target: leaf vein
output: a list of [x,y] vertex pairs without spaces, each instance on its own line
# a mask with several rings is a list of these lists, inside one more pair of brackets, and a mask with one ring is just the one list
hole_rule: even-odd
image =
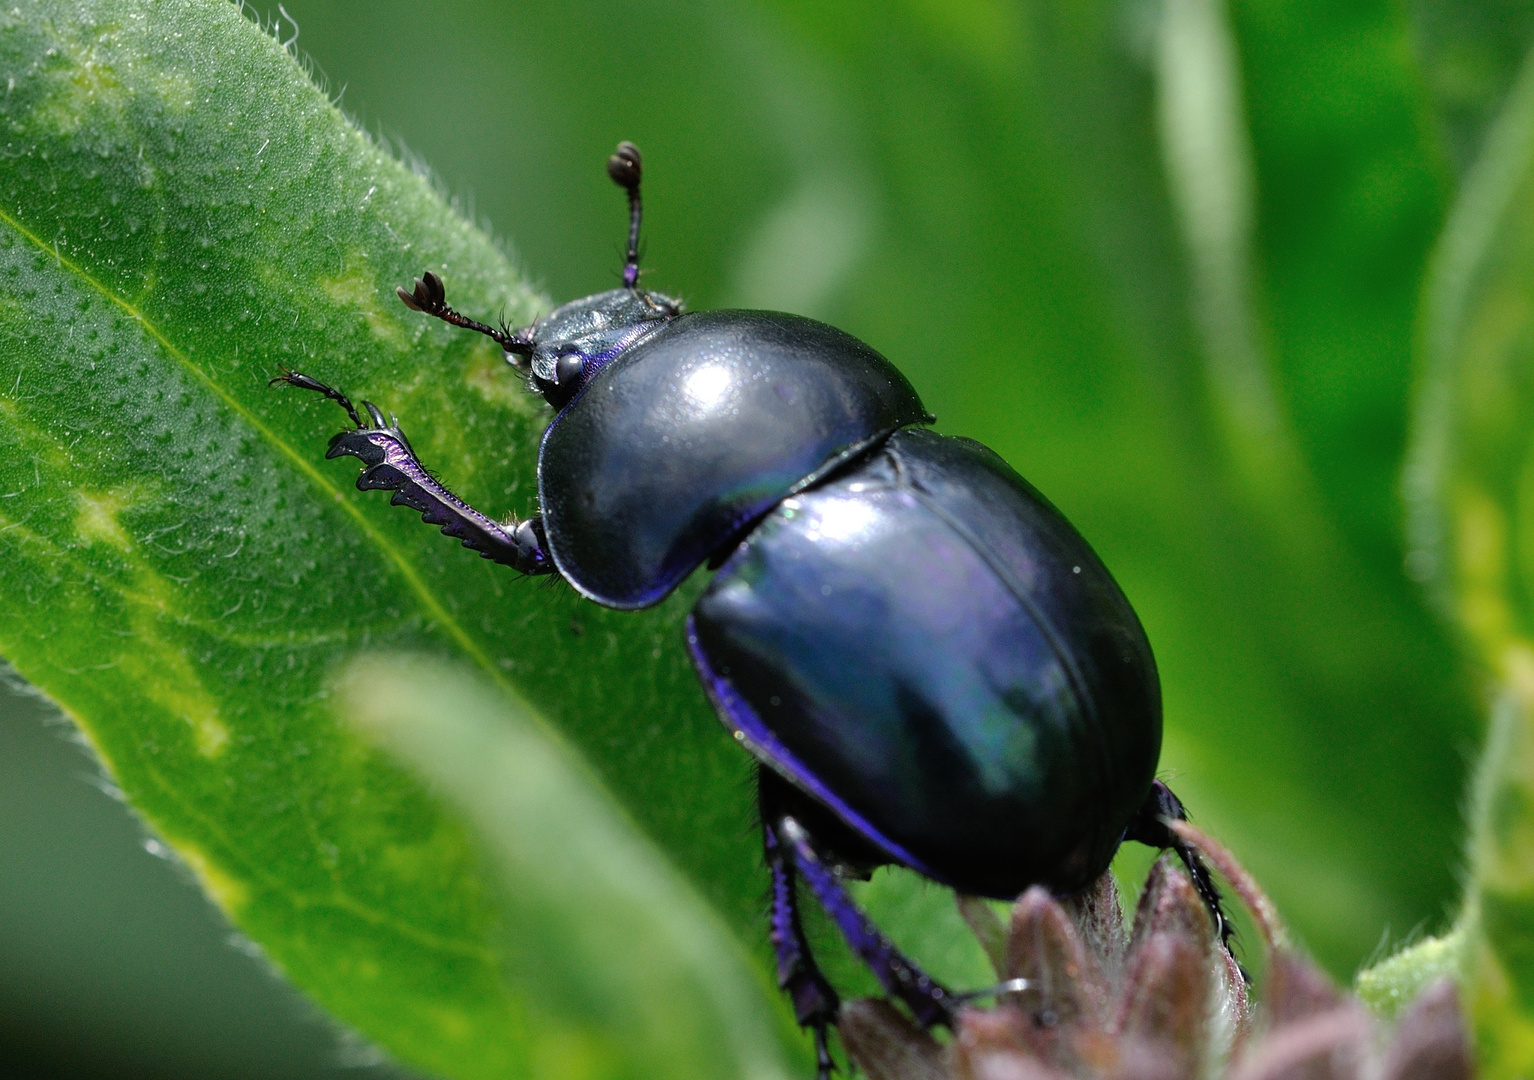
[[344,498],[342,492],[325,478],[307,457],[288,444],[195,363],[133,303],[115,293],[78,264],[63,256],[55,243],[46,243],[5,208],[0,206],[0,220],[40,251],[53,256],[59,267],[71,273],[138,323],[165,351],[169,357],[202,384],[290,462],[317,487],[330,496],[395,567],[430,618],[440,624],[455,643],[503,690],[513,692],[503,675],[473,639],[432,594],[414,566],[375,529],[352,500]]

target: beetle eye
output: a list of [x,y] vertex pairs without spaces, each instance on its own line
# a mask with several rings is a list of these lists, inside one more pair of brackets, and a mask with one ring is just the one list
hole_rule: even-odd
[[555,379],[557,384],[565,385],[579,378],[583,368],[583,361],[581,356],[577,354],[567,354],[559,357],[556,362],[555,369]]

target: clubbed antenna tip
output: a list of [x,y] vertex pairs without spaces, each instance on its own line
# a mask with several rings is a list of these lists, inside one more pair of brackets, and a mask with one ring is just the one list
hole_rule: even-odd
[[608,159],[607,170],[612,181],[629,192],[637,192],[640,185],[642,174],[642,159],[639,149],[632,142],[624,141],[619,143],[615,151]]
[[397,287],[396,292],[399,298],[406,306],[415,311],[436,315],[445,308],[445,288],[440,278],[429,270],[424,272],[423,277],[415,279],[413,292],[408,292],[402,287]]
[[608,158],[607,169],[610,178],[627,192],[630,206],[630,225],[623,279],[626,287],[632,289],[637,287],[639,268],[638,240],[642,213],[641,209],[640,188],[642,173],[642,159],[639,149],[632,142],[624,141],[619,143],[615,152]]
[[421,277],[414,280],[412,292],[398,286],[396,293],[403,304],[412,310],[433,316],[455,326],[481,333],[496,341],[506,354],[525,357],[532,354],[534,347],[532,341],[524,334],[511,331],[504,327],[498,329],[465,317],[446,304],[444,284],[439,276],[426,270]]

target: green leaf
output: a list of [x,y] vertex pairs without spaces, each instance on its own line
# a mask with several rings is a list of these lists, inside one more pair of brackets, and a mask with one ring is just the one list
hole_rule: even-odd
[[347,668],[339,688],[339,710],[409,764],[473,821],[503,879],[509,981],[522,991],[538,1043],[533,1056],[537,1076],[738,1077],[766,1080],[784,1076],[763,990],[726,927],[639,833],[584,768],[525,708],[454,667],[405,655],[365,657]]
[[1416,26],[1414,50],[1419,59],[1424,84],[1450,157],[1461,176],[1476,161],[1485,137],[1517,75],[1523,55],[1534,39],[1534,8],[1524,0],[1429,0],[1409,5],[1407,10]]
[[1461,962],[1483,1075],[1495,1080],[1523,1078],[1534,1068],[1534,709],[1529,708],[1528,685],[1508,689],[1495,711],[1474,793],[1471,846],[1472,874],[1458,931],[1465,941]]
[[762,940],[758,910],[765,885],[751,837],[749,766],[714,720],[682,654],[679,629],[686,597],[639,616],[616,616],[507,573],[448,542],[382,497],[350,491],[356,465],[322,456],[343,414],[315,396],[266,387],[281,366],[302,369],[395,411],[426,462],[466,498],[493,513],[532,511],[537,440],[549,416],[488,344],[405,310],[392,289],[432,267],[463,310],[523,322],[538,305],[495,246],[339,114],[281,46],[221,0],[49,0],[0,13],[0,651],[76,720],[136,809],[177,851],[236,925],[317,1001],[406,1060],[446,1076],[501,1077],[529,1070],[541,1044],[524,992],[506,981],[499,907],[460,819],[335,719],[327,679],[357,649],[401,649],[454,658],[504,690],[515,686],[733,925]]
[[1426,987],[1442,978],[1461,979],[1464,973],[1464,956],[1466,935],[1463,929],[1457,929],[1440,937],[1428,937],[1409,946],[1358,974],[1354,983],[1355,992],[1376,1013],[1387,1019],[1395,1018]]
[[1257,174],[1256,234],[1261,240],[1256,270],[1276,375],[1299,440],[1325,498],[1326,508],[1362,557],[1361,572],[1389,577],[1379,582],[1392,606],[1414,599],[1400,572],[1397,476],[1406,441],[1413,333],[1423,269],[1446,213],[1450,171],[1433,129],[1430,103],[1415,56],[1408,7],[1385,0],[1229,0],[1245,75],[1245,102]]
[[[1350,855],[1369,869],[1353,881],[1367,886],[1352,902],[1375,905],[1387,895],[1411,897],[1416,911],[1376,906],[1373,946],[1383,928],[1396,935],[1439,919],[1455,888],[1451,870],[1458,853],[1464,743],[1475,737],[1474,699],[1446,633],[1402,570],[1399,477],[1409,417],[1414,333],[1423,269],[1445,214],[1448,171],[1434,134],[1406,7],[1383,0],[1230,0],[1255,177],[1253,292],[1280,411],[1303,461],[1299,501],[1281,500],[1268,508],[1268,519],[1293,512],[1299,529],[1264,528],[1256,550],[1274,575],[1253,580],[1253,597],[1268,607],[1261,619],[1280,644],[1282,694],[1298,707],[1314,693],[1309,719],[1294,721],[1296,755],[1337,821],[1333,834],[1356,828],[1370,839]],[[1274,889],[1285,909],[1302,910],[1307,901],[1288,883]],[[1296,928],[1312,947],[1324,944],[1299,919]]]
[[1484,1075],[1493,1078],[1524,1076],[1534,1067],[1534,91],[1534,58],[1531,53],[1456,203],[1437,253],[1423,304],[1424,368],[1408,482],[1415,546],[1409,558],[1460,626],[1496,685],[1498,699],[1472,805],[1471,875],[1461,927],[1467,939],[1467,971]]

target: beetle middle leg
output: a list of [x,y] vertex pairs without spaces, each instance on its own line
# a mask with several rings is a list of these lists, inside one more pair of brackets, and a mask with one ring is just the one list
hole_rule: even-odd
[[772,902],[770,920],[770,936],[776,957],[779,988],[790,997],[798,1024],[814,1033],[817,1061],[817,1080],[827,1080],[834,1068],[828,1045],[828,1028],[835,1023],[840,1007],[839,997],[818,968],[803,932],[797,904],[797,876],[792,856],[786,851],[777,826],[764,819],[763,826],[765,858],[772,878]]
[[348,455],[361,459],[365,467],[356,484],[359,490],[391,490],[393,505],[404,505],[419,512],[426,523],[440,526],[442,532],[488,558],[530,575],[553,573],[554,568],[538,517],[505,526],[465,503],[429,474],[417,457],[394,417],[386,418],[373,402],[361,402],[372,424],[366,423],[346,394],[300,372],[286,371],[270,381],[319,393],[344,409],[356,427],[333,436],[326,458]]
[[[777,860],[783,865],[782,875],[774,866],[773,939],[778,953],[780,979],[799,1013],[802,999],[813,1019],[806,1026],[816,1026],[818,1047],[823,1044],[823,1027],[814,1022],[837,1008],[835,995],[814,964],[798,922],[792,885],[794,874],[800,875],[854,952],[869,967],[887,993],[905,1003],[921,1026],[951,1025],[956,1004],[953,995],[897,949],[853,901],[817,848],[804,824],[786,809],[780,786],[785,783],[764,769],[760,789],[764,830],[767,840],[769,867]],[[784,887],[779,901],[780,879]]]

